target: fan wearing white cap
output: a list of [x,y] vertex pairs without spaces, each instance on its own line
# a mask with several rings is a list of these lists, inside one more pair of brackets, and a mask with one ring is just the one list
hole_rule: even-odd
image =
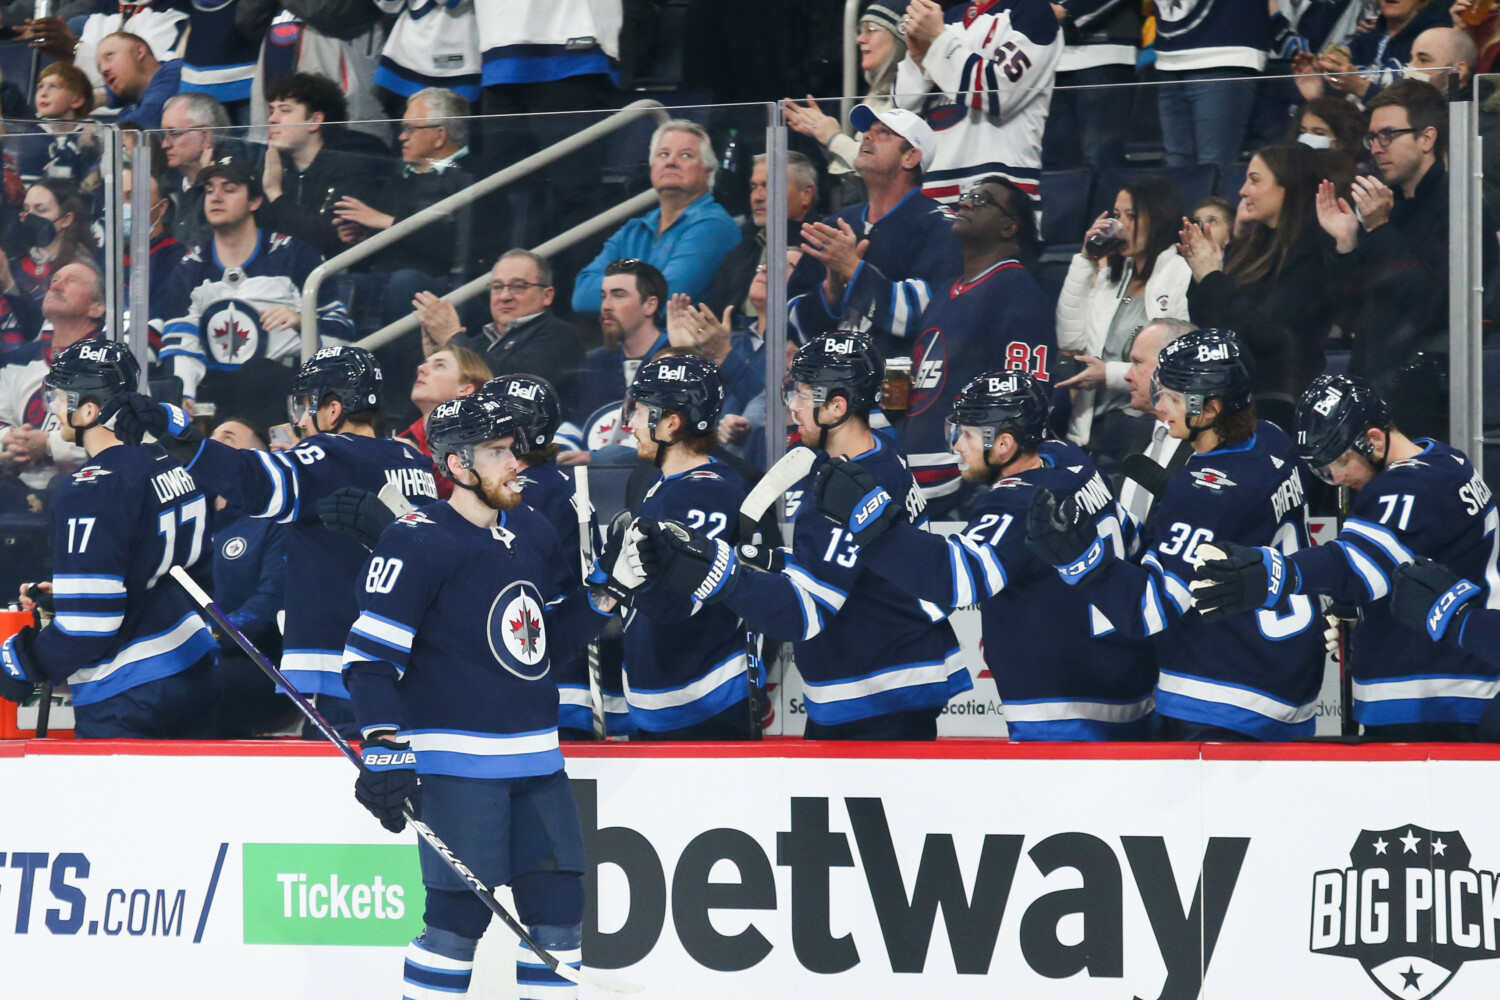
[[908,52],[898,69],[895,101],[900,107],[920,113],[938,136],[938,147],[925,173],[923,193],[941,202],[951,202],[983,176],[998,175],[1013,182],[1036,198],[1042,162],[1042,140],[1057,67],[1063,48],[1062,32],[1048,0],[982,0],[954,7],[946,24],[942,7],[932,0],[912,0],[902,20]]

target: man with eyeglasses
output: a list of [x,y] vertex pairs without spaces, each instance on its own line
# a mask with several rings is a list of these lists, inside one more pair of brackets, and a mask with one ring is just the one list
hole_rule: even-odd
[[215,158],[217,146],[226,139],[230,120],[224,107],[214,98],[205,93],[182,93],[169,98],[163,107],[161,144],[168,166],[179,178],[173,195],[177,208],[172,234],[186,246],[193,246],[210,238],[212,230],[203,214],[204,189],[199,182],[200,171]]

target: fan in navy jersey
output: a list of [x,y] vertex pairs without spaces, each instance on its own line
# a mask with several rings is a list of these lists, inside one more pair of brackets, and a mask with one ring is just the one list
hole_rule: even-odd
[[[981,373],[1003,369],[1025,371],[1048,383],[1056,348],[1053,304],[1018,258],[1035,246],[1037,229],[1029,196],[1012,182],[990,175],[957,200],[952,232],[963,253],[963,272],[949,283],[938,284],[915,326],[910,344],[913,378],[907,420],[899,425],[899,440],[929,507],[929,516],[938,517],[958,498],[961,484],[958,462],[944,438],[944,425],[954,393]],[[875,329],[893,329],[891,285],[872,262],[863,264],[850,288],[849,309],[871,317]]]
[[[504,403],[516,421],[518,432],[526,441],[527,452],[520,456],[522,471],[518,478],[526,505],[544,516],[556,531],[564,552],[577,553],[579,541],[576,510],[572,505],[575,489],[573,477],[555,462],[560,447],[553,440],[561,422],[561,399],[553,386],[541,377],[521,374],[492,379],[481,388],[480,394]],[[561,699],[559,726],[564,739],[594,739],[586,656],[581,654],[566,661],[557,661],[553,669]],[[616,646],[616,655],[603,657],[601,682],[607,735],[627,735],[634,730],[624,698]],[[581,583],[582,573],[578,558],[570,561],[573,583]]]
[[1159,670],[1155,705],[1166,737],[1187,740],[1279,740],[1313,735],[1324,661],[1321,615],[1311,598],[1280,592],[1252,610],[1213,622],[1199,614],[1188,585],[1201,545],[1261,544],[1290,555],[1308,546],[1307,515],[1297,455],[1285,433],[1254,415],[1251,359],[1233,332],[1196,329],[1162,348],[1152,391],[1158,417],[1167,423],[1172,437],[1187,441],[1195,454],[1167,485],[1142,537],[1145,554],[1139,565],[1119,560],[1083,515],[1085,507],[1072,497],[1061,501],[1039,490],[1028,513],[1027,542],[1040,557],[1056,566],[1064,582],[1081,589],[1122,636],[1154,636]]
[[[558,694],[550,665],[577,652],[608,618],[570,578],[576,555],[564,550],[547,519],[522,503],[518,454],[527,448],[507,407],[478,394],[441,403],[429,418],[428,438],[437,467],[455,483],[452,497],[404,515],[386,529],[362,571],[357,597],[360,615],[349,630],[342,660],[360,731],[364,762],[355,797],[394,834],[404,829],[403,803],[408,802],[479,879],[489,886],[510,885],[519,916],[537,942],[577,969],[581,961],[585,863],[582,829],[558,742]],[[464,994],[470,983],[476,946],[492,916],[487,907],[425,842],[418,846],[426,897],[423,932],[407,947],[403,995],[416,1000]],[[517,961],[521,995],[577,999],[577,988],[549,971],[523,946]]]
[[[709,604],[661,587],[637,595],[625,626],[625,697],[642,739],[743,739],[751,737],[749,698],[752,682],[745,632],[736,613],[722,604]],[[627,396],[621,421],[633,433],[640,458],[654,462],[660,474],[634,513],[645,519],[680,522],[703,533],[703,537],[733,545],[739,541],[739,508],[749,490],[739,475],[709,454],[717,443],[717,426],[724,400],[724,384],[716,365],[703,358],[689,355],[658,358],[640,365]]]
[[[779,573],[744,566],[726,541],[708,537],[702,528],[641,520],[641,557],[648,579],[708,604],[721,600],[753,629],[772,639],[795,642],[795,659],[804,679],[809,739],[935,739],[937,715],[950,698],[973,687],[955,634],[943,609],[908,594],[862,565],[859,537],[802,502],[809,479],[787,494],[787,516],[795,518],[793,549]],[[867,334],[839,333],[819,337],[798,350],[789,372],[788,406],[804,440],[821,451],[813,470],[833,456],[855,459],[878,483],[876,519],[902,518],[919,527],[926,524],[925,505],[898,446],[870,431],[868,414],[875,407],[884,376],[884,364]]]
[[1500,689],[1500,669],[1461,649],[1433,645],[1393,617],[1389,595],[1393,573],[1418,555],[1437,560],[1467,579],[1486,582],[1485,606],[1498,606],[1496,554],[1500,539],[1500,519],[1489,488],[1462,452],[1434,440],[1407,438],[1393,422],[1386,404],[1361,378],[1323,375],[1312,381],[1296,409],[1297,451],[1321,480],[1357,491],[1350,513],[1333,542],[1297,554],[1226,547],[1228,560],[1207,563],[1199,575],[1215,584],[1195,590],[1201,608],[1230,610],[1263,604],[1271,587],[1288,594],[1324,594],[1362,611],[1350,637],[1355,716],[1368,738],[1400,740],[1472,739],[1487,704]]
[[340,667],[344,636],[355,617],[354,586],[367,553],[358,541],[326,529],[319,519],[318,502],[342,486],[375,492],[392,483],[411,504],[426,504],[437,498],[431,462],[410,444],[381,436],[381,372],[373,356],[359,347],[325,347],[299,369],[288,402],[289,416],[302,441],[290,451],[270,453],[232,448],[215,441],[205,441],[179,410],[161,407],[140,396],[123,397],[115,424],[124,439],[138,441],[149,431],[185,460],[189,471],[209,490],[250,515],[291,525],[286,568],[286,610],[281,670],[300,692],[315,696],[322,715],[347,734],[353,721]]
[[0,645],[0,697],[19,702],[30,696],[38,682],[69,683],[73,696],[76,734],[82,738],[174,738],[207,736],[211,727],[212,669],[218,644],[182,589],[164,578],[173,566],[192,567],[203,553],[210,510],[192,475],[160,448],[124,448],[115,433],[101,422],[101,405],[139,385],[140,369],[126,346],[89,338],[58,352],[45,379],[46,406],[59,422],[64,441],[81,443],[89,458],[60,489],[52,504],[54,572],[48,590],[55,617],[42,631],[29,626]]
[[[947,425],[966,481],[991,487],[976,500],[966,530],[943,538],[897,518],[882,531],[874,527],[859,544],[862,565],[908,594],[950,610],[978,603],[981,611],[985,654],[996,684],[1012,740],[1092,740],[1145,738],[1150,733],[1156,672],[1148,642],[1119,635],[1082,589],[1069,586],[1025,545],[1026,516],[1033,496],[1042,488],[1058,496],[1076,496],[1099,536],[1108,540],[1116,559],[1125,559],[1134,528],[1085,453],[1072,443],[1044,439],[1048,416],[1046,385],[1023,371],[993,371],[971,380],[954,400]],[[812,490],[820,513],[849,527],[877,484],[861,464],[837,459],[825,464]]]

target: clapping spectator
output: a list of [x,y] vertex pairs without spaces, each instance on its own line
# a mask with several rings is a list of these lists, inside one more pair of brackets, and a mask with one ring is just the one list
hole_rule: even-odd
[[1230,242],[1236,217],[1236,209],[1226,200],[1217,196],[1210,196],[1200,200],[1193,208],[1190,221],[1202,231],[1212,245],[1218,252],[1223,253]]
[[127,32],[117,32],[105,37],[99,46],[96,57],[100,75],[111,96],[109,106],[120,109],[114,119],[116,124],[134,123],[144,129],[153,130],[160,127],[163,105],[179,90],[181,65],[180,59],[160,62],[145,39]]
[[[760,267],[766,260],[766,227],[769,214],[766,156],[759,153],[755,158],[749,185],[751,216],[741,227],[742,239],[723,259],[704,299],[711,311],[721,313],[726,307],[733,306],[743,315],[752,316],[759,315],[749,297],[750,286]],[[812,162],[803,154],[793,151],[787,154],[787,198],[788,246],[795,246],[801,227],[817,198],[817,172]]]
[[[1086,368],[1058,385],[1073,390],[1072,413],[1067,438],[1089,450],[1102,470],[1112,471],[1127,454],[1144,450],[1154,424],[1130,405],[1130,388],[1125,379],[1133,340],[1149,322],[1165,318],[1187,319],[1187,292],[1193,274],[1175,247],[1181,211],[1173,184],[1162,177],[1148,177],[1126,185],[1117,193],[1113,212],[1101,215],[1085,235],[1081,252],[1073,257],[1056,309],[1058,347],[1076,354]],[[1095,240],[1113,242],[1113,249],[1101,254]]]
[[671,291],[702,298],[723,258],[739,241],[739,228],[711,194],[718,165],[708,133],[698,123],[676,118],[657,127],[649,146],[651,184],[660,197],[660,206],[644,216],[629,221],[610,237],[601,252],[577,277],[572,298],[572,311],[585,314],[597,307],[606,270],[613,260],[636,259],[651,265],[663,274]]
[[1379,90],[1398,79],[1411,56],[1414,41],[1429,28],[1450,26],[1452,19],[1442,3],[1425,0],[1381,0],[1378,16],[1371,30],[1357,33],[1346,47],[1332,45],[1319,54],[1301,53],[1293,61],[1293,70],[1298,74],[1297,85],[1305,99],[1310,100],[1331,91],[1350,95],[1367,105]]
[[52,275],[68,264],[77,261],[87,261],[92,265],[96,249],[85,204],[71,184],[43,179],[27,189],[20,216],[21,238],[27,252],[12,273],[22,292],[40,303],[47,290]]

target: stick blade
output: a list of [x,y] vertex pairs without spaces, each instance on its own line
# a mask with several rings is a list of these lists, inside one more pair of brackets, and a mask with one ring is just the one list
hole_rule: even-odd
[[586,987],[592,990],[619,995],[632,995],[644,992],[644,984],[603,978],[581,970],[577,970],[561,962],[554,971],[561,977],[582,987]]
[[771,467],[746,497],[739,510],[742,540],[748,540],[753,534],[755,526],[774,502],[789,489],[808,475],[817,457],[817,451],[805,446],[800,446],[788,452]]

